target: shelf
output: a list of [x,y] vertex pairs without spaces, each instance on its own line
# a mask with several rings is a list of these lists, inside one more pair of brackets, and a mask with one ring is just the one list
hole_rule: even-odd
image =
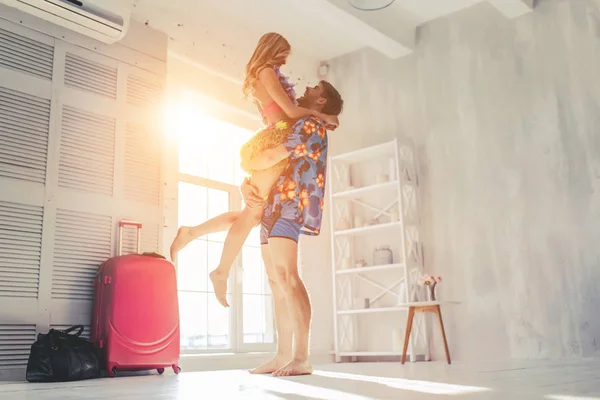
[[[374,348],[357,346],[365,335],[379,334],[391,326],[404,327],[409,308],[423,306],[422,311],[435,311],[437,304],[447,304],[451,302],[428,302],[406,301],[417,298],[408,296],[402,285],[409,287],[420,273],[421,259],[412,266],[403,238],[420,237],[418,183],[416,172],[416,153],[412,143],[400,143],[395,139],[382,143],[341,154],[330,154],[329,161],[335,178],[328,180],[332,211],[330,215],[331,228],[330,235],[336,248],[332,255],[332,270],[334,298],[334,340],[337,362],[340,358],[374,356],[402,356],[401,348],[382,343]],[[357,256],[370,246],[371,239],[380,242],[377,237],[389,244],[393,250],[399,250],[399,255],[393,259],[375,260],[371,264],[390,263],[383,265],[349,265],[347,257]],[[408,344],[407,354],[417,354],[421,347],[428,350],[429,340],[425,318],[417,318],[413,326],[413,339]],[[370,308],[363,308],[365,303],[352,301],[363,284],[369,287]],[[366,329],[359,329],[354,320],[373,317],[357,316],[384,314],[370,321]],[[351,224],[356,215],[376,224],[370,225]],[[359,181],[353,178],[373,178],[373,180]],[[383,176],[378,174],[387,174],[386,181],[382,181]],[[354,181],[355,187],[347,187]]]
[[337,236],[352,236],[364,234],[374,231],[402,227],[402,222],[392,222],[390,223],[385,223],[367,226],[359,228],[355,228],[338,231],[334,233]]
[[390,264],[388,265],[369,266],[361,267],[353,267],[355,268],[336,270],[336,274],[340,275],[345,274],[357,274],[371,272],[376,271],[389,270],[398,269],[403,270],[405,266],[402,264]]
[[335,162],[356,163],[378,158],[395,156],[397,143],[395,140],[388,142],[382,144],[365,148],[335,156],[330,159]]
[[392,312],[403,311],[408,309],[408,305],[400,305],[398,306],[389,307],[373,308],[364,309],[344,310],[339,310],[337,315],[365,314],[373,313]]
[[363,309],[343,310],[338,310],[337,314],[340,315],[365,314],[373,313],[394,312],[407,310],[409,306],[428,306],[450,304],[456,305],[461,303],[457,301],[420,301],[418,302],[405,303],[395,306]]
[[378,184],[357,188],[333,194],[333,198],[355,198],[365,194],[379,190],[394,188],[398,188],[397,187],[399,183],[396,179],[395,181],[386,182]]

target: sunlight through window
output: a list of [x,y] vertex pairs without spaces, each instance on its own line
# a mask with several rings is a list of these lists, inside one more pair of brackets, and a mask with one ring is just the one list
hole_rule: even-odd
[[409,379],[394,378],[354,374],[323,371],[315,371],[314,374],[322,376],[340,379],[345,379],[357,381],[378,383],[393,388],[417,392],[433,394],[448,395],[456,395],[491,391],[490,388],[471,386],[415,380]]
[[168,135],[179,143],[179,169],[180,173],[196,176],[234,185],[239,185],[243,179],[245,173],[240,169],[239,148],[253,135],[251,131],[204,114],[205,105],[207,101],[202,96],[190,91],[182,91],[178,97],[172,99],[168,102],[166,122]]
[[372,398],[333,389],[311,385],[284,379],[276,379],[266,376],[256,376],[255,381],[260,386],[263,391],[267,391],[277,395],[281,395],[281,398],[303,398],[329,400],[367,400]]
[[[374,398],[324,387],[320,385],[314,385],[286,379],[275,379],[269,376],[248,374],[248,371],[216,371],[214,372],[192,373],[179,375],[177,390],[174,398],[182,400],[201,398],[212,399],[231,399],[248,398],[264,400],[273,399],[303,399],[326,400],[370,400]],[[219,391],[210,390],[215,387],[219,387]],[[208,385],[203,380],[211,381]],[[198,395],[201,390],[202,396]]]
[[[275,341],[274,332],[272,299],[261,258],[258,230],[254,229],[245,244],[239,258],[240,264],[234,265],[228,287],[228,301],[233,307],[225,309],[217,303],[208,275],[219,263],[227,232],[211,233],[196,239],[180,252],[177,263],[181,322],[181,347],[183,352],[246,351],[271,350]],[[170,141],[176,141],[179,157],[178,226],[196,226],[220,214],[241,209],[242,202],[238,187],[245,175],[240,168],[239,149],[255,133],[209,115],[215,104],[194,91],[182,90],[172,95],[167,103],[165,122]],[[235,273],[237,266],[242,267],[242,273]]]

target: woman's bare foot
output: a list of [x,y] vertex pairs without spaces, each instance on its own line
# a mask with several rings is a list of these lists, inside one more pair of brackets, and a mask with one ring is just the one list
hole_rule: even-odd
[[172,262],[175,263],[178,252],[182,250],[186,246],[194,239],[191,234],[191,228],[183,226],[178,229],[177,235],[170,247],[170,254]]
[[250,371],[251,374],[269,374],[274,372],[286,365],[290,357],[285,357],[276,355],[273,359],[262,365]]
[[312,366],[308,360],[304,361],[292,360],[287,364],[274,372],[273,371],[273,376],[283,377],[284,376],[289,376],[308,375],[312,374],[313,370]]
[[214,269],[209,275],[210,278],[213,284],[215,295],[220,304],[225,307],[229,307],[227,300],[227,284],[228,276],[217,269]]

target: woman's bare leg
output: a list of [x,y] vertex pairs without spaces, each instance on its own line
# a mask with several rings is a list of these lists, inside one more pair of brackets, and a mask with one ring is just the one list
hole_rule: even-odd
[[170,254],[172,262],[176,262],[177,253],[193,240],[205,235],[218,232],[227,231],[237,219],[241,212],[239,211],[233,211],[222,214],[207,221],[199,225],[191,227],[183,226],[179,228],[177,235],[170,247]]
[[253,227],[259,224],[262,216],[263,211],[263,207],[245,207],[229,230],[225,240],[220,262],[218,267],[209,274],[210,278],[213,284],[215,294],[219,302],[225,307],[229,307],[227,300],[227,282],[231,268],[237,256]]
[[[253,227],[259,225],[263,212],[263,206],[251,208],[246,206],[231,227],[224,242],[224,246],[220,262],[218,267],[210,273],[210,278],[213,284],[216,296],[219,302],[225,307],[229,306],[226,299],[227,293],[227,282],[231,268],[239,252]],[[277,181],[286,165],[286,163],[281,163],[269,169],[256,172],[251,179],[252,184],[257,188],[259,196],[264,198],[269,194],[271,189]]]

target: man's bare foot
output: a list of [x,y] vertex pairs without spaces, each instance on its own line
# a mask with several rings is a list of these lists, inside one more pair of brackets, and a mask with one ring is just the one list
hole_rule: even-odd
[[312,374],[313,370],[312,366],[308,360],[302,361],[292,360],[287,364],[279,369],[273,372],[273,376],[283,377],[285,376],[289,376],[308,375]]
[[262,365],[250,371],[251,374],[270,374],[286,365],[289,359],[289,357],[276,356],[273,359]]
[[191,234],[191,228],[183,226],[178,229],[177,235],[170,247],[170,254],[172,262],[175,263],[178,252],[182,250],[186,246],[194,239]]
[[227,296],[227,284],[228,276],[218,270],[220,269],[214,269],[209,275],[210,278],[213,284],[215,294],[219,303],[225,307],[229,307],[226,296]]

